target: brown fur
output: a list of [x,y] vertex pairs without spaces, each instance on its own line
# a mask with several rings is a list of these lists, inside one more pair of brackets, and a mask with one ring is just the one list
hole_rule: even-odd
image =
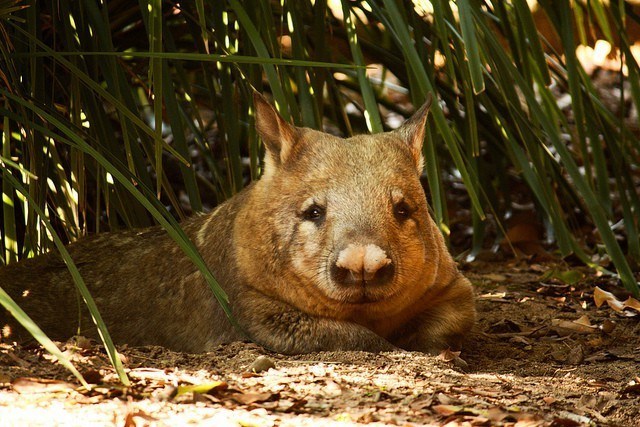
[[[257,128],[267,148],[264,177],[209,214],[196,216],[182,224],[185,230],[228,295],[235,318],[252,340],[281,353],[300,353],[324,350],[389,350],[398,346],[409,350],[434,351],[457,346],[476,320],[471,284],[458,271],[429,212],[419,178],[423,162],[421,153],[428,103],[397,131],[343,139],[310,129],[294,127],[285,122],[261,96],[256,96]],[[157,228],[99,235],[69,245],[69,249],[91,291],[116,343],[136,345],[157,344],[178,350],[200,352],[243,337],[226,318],[200,273],[165,232]],[[50,254],[0,269],[0,285],[53,338],[64,339],[77,333],[97,336],[64,264],[56,255]],[[0,309],[0,327],[11,324],[11,340],[28,338],[7,313]],[[359,258],[337,263],[339,256],[363,256],[370,271],[359,270]]]

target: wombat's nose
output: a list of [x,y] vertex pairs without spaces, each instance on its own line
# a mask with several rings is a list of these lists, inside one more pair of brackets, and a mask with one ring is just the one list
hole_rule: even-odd
[[350,244],[339,253],[336,261],[331,270],[333,280],[338,283],[348,285],[353,284],[380,285],[384,285],[393,277],[394,269],[391,259],[388,258],[384,250],[374,244],[360,245]]

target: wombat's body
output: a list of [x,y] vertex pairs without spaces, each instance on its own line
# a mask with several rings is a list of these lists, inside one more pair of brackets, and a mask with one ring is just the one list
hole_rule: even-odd
[[[297,128],[288,124],[260,97],[256,96],[257,128],[267,148],[264,177],[207,215],[195,216],[182,226],[229,297],[234,316],[251,340],[284,354],[328,350],[390,350],[396,346],[411,350],[434,351],[456,346],[473,325],[475,317],[473,293],[469,282],[459,273],[429,212],[419,178],[422,167],[421,149],[427,105],[396,132],[341,139],[314,130]],[[185,256],[170,237],[158,227],[143,230],[99,235],[69,245],[69,250],[91,292],[115,342],[135,345],[156,344],[179,350],[197,352],[210,350],[219,344],[245,338],[229,322],[197,268]],[[56,255],[46,255],[0,269],[0,285],[52,338],[65,339],[77,333],[95,337],[95,329],[63,263]],[[0,326],[12,325],[9,340],[27,338],[6,312],[0,308]],[[79,311],[82,317],[78,331]]]

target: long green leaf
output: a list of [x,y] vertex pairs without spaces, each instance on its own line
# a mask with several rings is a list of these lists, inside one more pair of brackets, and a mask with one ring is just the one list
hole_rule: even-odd
[[49,339],[46,335],[37,325],[15,302],[0,286],[0,303],[34,338],[68,370],[75,376],[86,389],[90,390],[92,387],[88,384],[84,378],[62,351],[57,346],[54,342]]
[[[53,237],[54,243],[67,267],[77,288],[82,296],[104,344],[110,360],[120,380],[125,386],[129,386],[130,382],[123,367],[107,328],[91,295],[68,251],[60,239],[43,211],[20,182],[10,175],[5,175],[4,178],[8,180],[14,188],[26,198],[48,231]],[[0,289],[1,295],[5,297],[3,303],[23,326],[40,342],[69,369],[76,375],[77,371],[60,357],[59,352],[55,346],[22,310],[18,308],[5,292]],[[79,376],[82,383],[86,385],[83,379]]]

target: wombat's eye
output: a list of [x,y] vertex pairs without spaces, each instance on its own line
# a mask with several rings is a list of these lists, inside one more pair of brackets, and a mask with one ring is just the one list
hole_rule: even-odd
[[303,216],[304,220],[311,221],[318,221],[324,218],[325,212],[324,208],[321,207],[315,204],[314,204],[309,207],[303,212]]
[[412,211],[410,207],[406,202],[402,201],[403,202],[400,202],[394,206],[394,213],[398,219],[402,220],[407,219],[411,216]]

